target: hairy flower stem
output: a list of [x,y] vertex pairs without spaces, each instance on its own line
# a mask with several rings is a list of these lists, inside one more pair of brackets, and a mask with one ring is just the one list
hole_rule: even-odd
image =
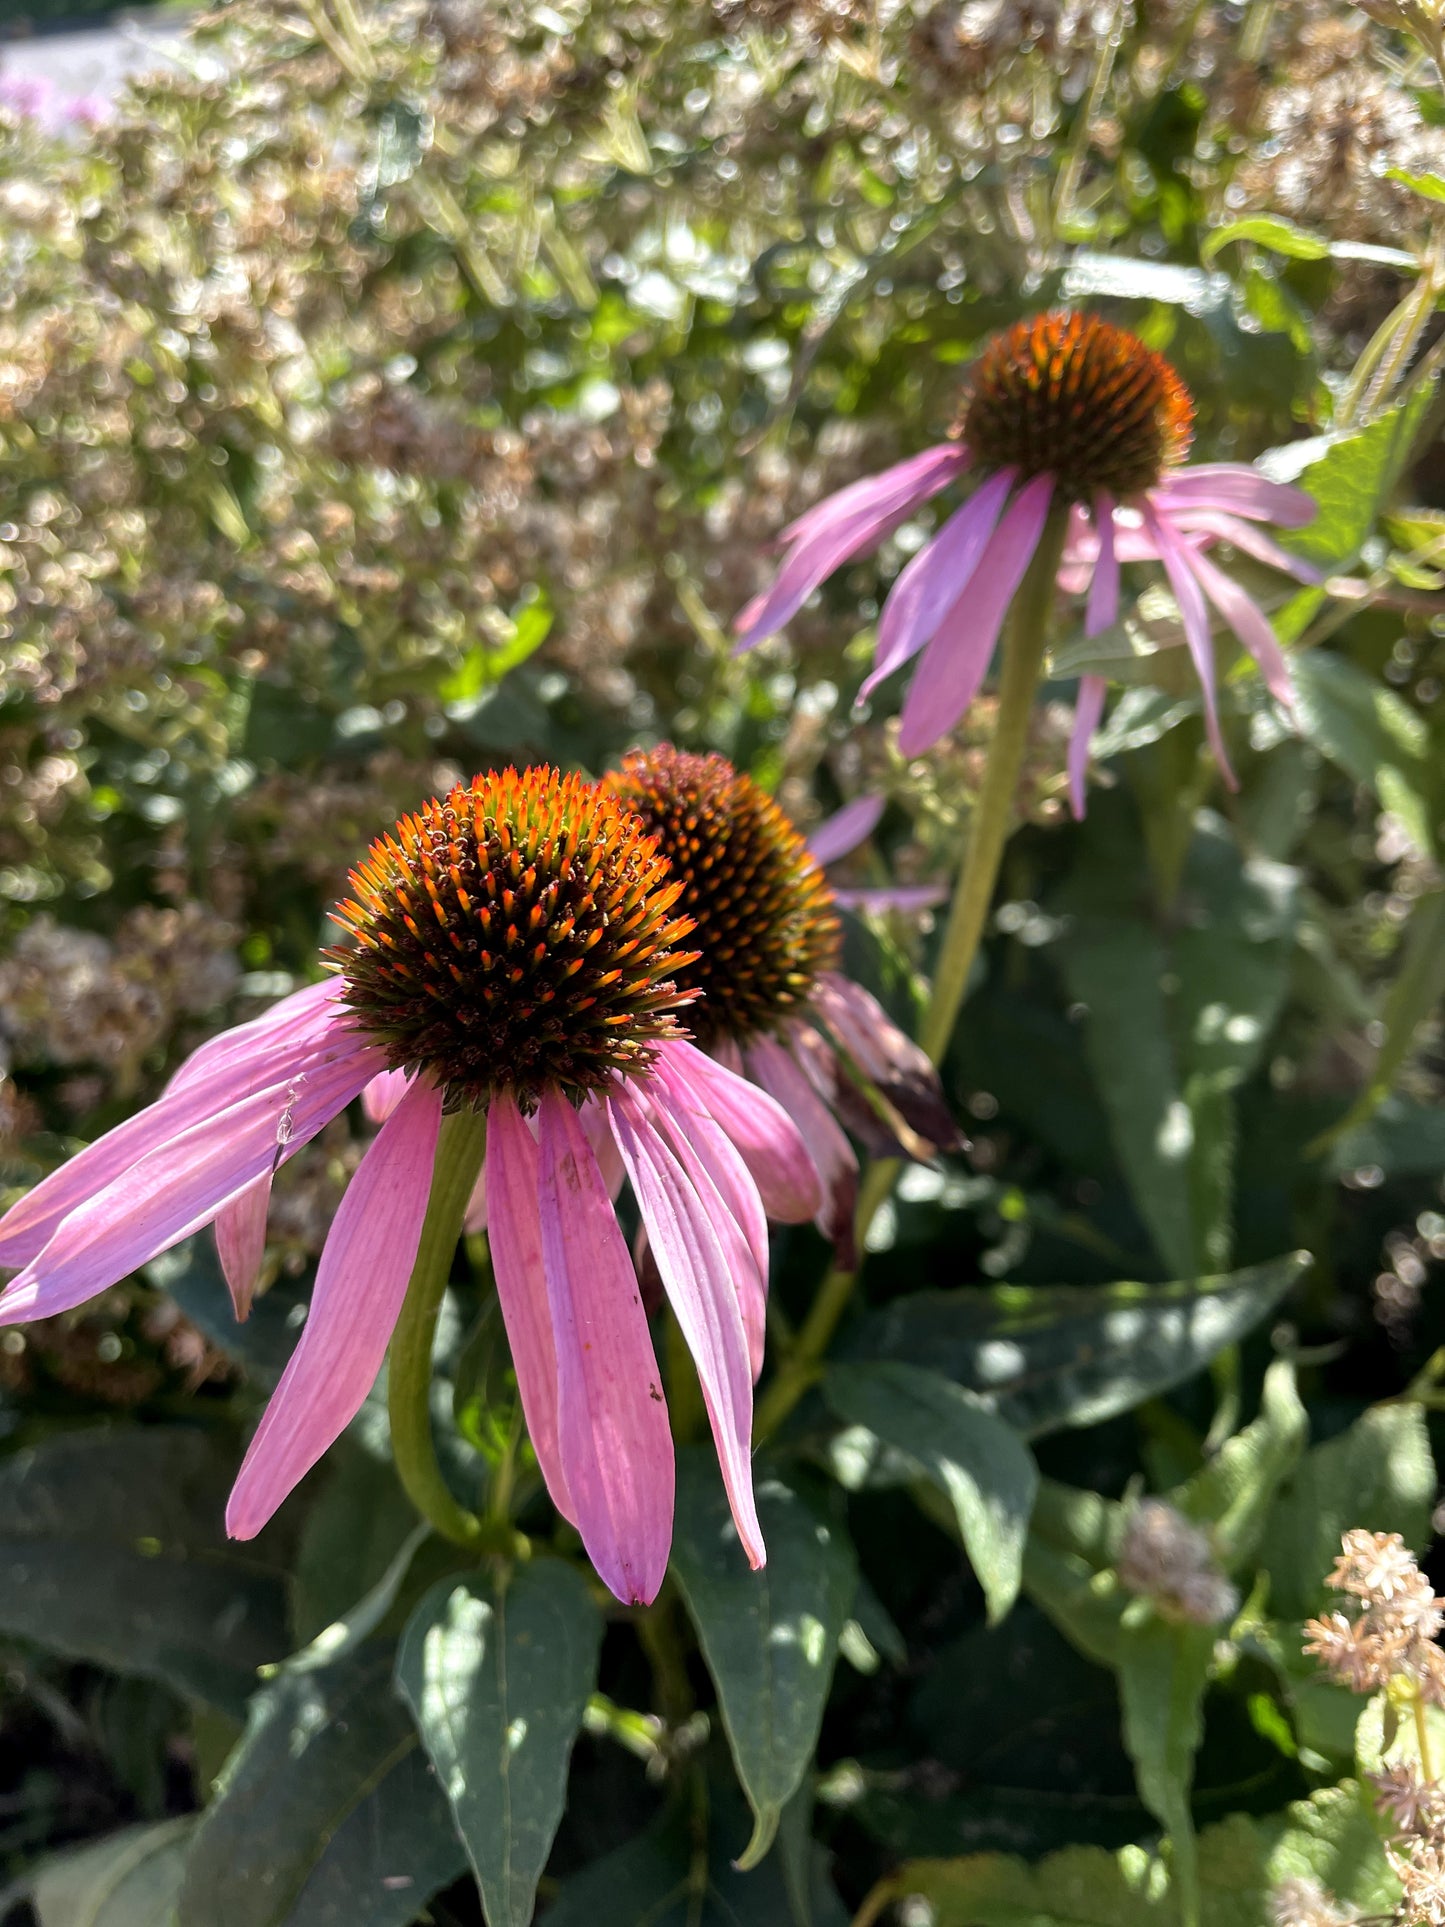
[[441,1535],[459,1545],[478,1547],[485,1536],[483,1523],[460,1506],[443,1479],[432,1436],[430,1408],[433,1348],[438,1315],[469,1198],[482,1166],[486,1140],[485,1114],[466,1108],[442,1117],[431,1189],[417,1255],[390,1346],[388,1372],[388,1409],[394,1458],[400,1481],[415,1507]]
[[[920,1044],[936,1066],[941,1061],[953,1032],[990,907],[1013,817],[1035,696],[1042,672],[1056,576],[1067,529],[1067,507],[1056,503],[1011,610],[1002,659],[999,707],[988,763],[920,1032]],[[753,1436],[759,1441],[775,1430],[818,1376],[820,1363],[851,1297],[859,1270],[832,1268],[826,1275],[786,1360],[757,1406]],[[883,1160],[866,1170],[856,1213],[856,1246],[861,1255],[872,1219],[889,1194],[900,1167],[897,1160]]]

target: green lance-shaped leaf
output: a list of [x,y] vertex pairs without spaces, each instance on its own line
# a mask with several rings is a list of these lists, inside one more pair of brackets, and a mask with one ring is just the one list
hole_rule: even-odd
[[188,1840],[195,1822],[189,1815],[157,1824],[132,1827],[46,1860],[32,1875],[31,1899],[40,1927],[159,1927],[169,1920],[181,1887]]
[[1300,1400],[1291,1362],[1276,1359],[1265,1375],[1259,1417],[1226,1441],[1200,1472],[1167,1496],[1187,1516],[1209,1526],[1216,1554],[1227,1568],[1236,1568],[1259,1548],[1274,1500],[1303,1453],[1309,1434],[1308,1418]]
[[478,1881],[490,1927],[527,1927],[533,1916],[536,1890],[565,1802],[568,1761],[595,1680],[602,1621],[581,1574],[560,1560],[547,1559],[522,1569],[506,1582],[478,1578],[441,1582],[421,1601],[405,1630],[398,1655],[396,1676],[448,1798]]
[[737,1771],[756,1818],[753,1834],[739,1865],[755,1866],[773,1841],[783,1808],[801,1783],[815,1748],[842,1630],[852,1605],[857,1575],[855,1555],[842,1527],[777,1478],[766,1478],[757,1487],[758,1513],[767,1550],[767,1563],[759,1572],[749,1572],[711,1455],[691,1450],[680,1454],[672,1570],[685,1597],[713,1678]]
[[1309,1253],[1297,1252],[1235,1272],[1162,1284],[1123,1282],[1101,1286],[1000,1286],[917,1293],[897,1300],[862,1319],[845,1347],[850,1359],[881,1358],[930,1368],[970,1391],[1018,1432],[1033,1439],[1066,1427],[1098,1424],[1187,1379],[1264,1319],[1310,1266]]
[[174,1927],[409,1927],[431,1895],[464,1872],[467,1859],[406,1709],[392,1689],[393,1650],[377,1643],[330,1666],[284,1672],[253,1699],[245,1734],[229,1760],[193,1841]]
[[832,1367],[824,1382],[825,1395],[835,1412],[851,1425],[860,1426],[910,1461],[947,1499],[962,1542],[985,1593],[991,1624],[1007,1614],[1019,1591],[1025,1537],[1039,1478],[1031,1455],[1017,1434],[969,1393],[938,1374],[909,1365],[880,1362]]
[[1223,248],[1235,242],[1248,241],[1291,259],[1318,260],[1329,257],[1330,245],[1325,238],[1309,232],[1284,219],[1268,216],[1253,216],[1240,219],[1212,231],[1206,238],[1201,249],[1201,258],[1205,265],[1211,264]]

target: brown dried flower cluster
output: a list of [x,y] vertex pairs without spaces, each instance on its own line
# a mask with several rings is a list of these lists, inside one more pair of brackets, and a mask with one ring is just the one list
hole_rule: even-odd
[[1412,1680],[1427,1703],[1445,1706],[1445,1653],[1435,1642],[1445,1620],[1445,1600],[1438,1599],[1399,1534],[1380,1534],[1357,1529],[1344,1534],[1341,1554],[1325,1583],[1348,1596],[1350,1610],[1333,1612],[1307,1622],[1305,1648],[1342,1684],[1357,1693],[1372,1693],[1401,1677]]
[[1141,1501],[1129,1516],[1116,1566],[1119,1582],[1130,1591],[1149,1599],[1163,1617],[1205,1626],[1227,1622],[1239,1608],[1239,1593],[1219,1568],[1208,1533],[1164,1500],[1152,1498]]

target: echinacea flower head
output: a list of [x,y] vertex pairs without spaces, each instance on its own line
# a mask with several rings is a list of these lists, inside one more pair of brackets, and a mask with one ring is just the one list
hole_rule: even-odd
[[811,1154],[823,1190],[818,1225],[850,1263],[859,1165],[843,1125],[877,1148],[925,1156],[959,1141],[931,1063],[866,990],[837,969],[842,934],[835,901],[817,857],[771,797],[720,754],[693,755],[667,745],[631,752],[603,781],[647,827],[682,887],[676,908],[691,920],[696,959],[679,970],[678,985],[704,993],[686,1017],[703,1049],[768,1092],[794,1120]]
[[696,1363],[741,1541],[754,1566],[765,1556],[750,1485],[751,1390],[761,1364],[768,1254],[766,1215],[805,1220],[819,1208],[817,1176],[798,1131],[774,1100],[686,1041],[678,1019],[698,994],[679,978],[696,960],[676,881],[643,825],[600,787],[545,769],[484,774],[401,821],[352,874],[352,896],[336,913],[355,945],[329,954],[336,974],[195,1051],[159,1099],[38,1184],[0,1223],[0,1263],[21,1268],[0,1298],[0,1323],[16,1323],[70,1309],[211,1222],[240,1311],[255,1280],[274,1171],[368,1087],[385,1089],[384,1119],[342,1199],[319,1263],[308,1320],[241,1467],[226,1518],[234,1536],[252,1537],[360,1409],[381,1365],[417,1256],[444,1112],[485,1115],[484,1192],[497,1290],[532,1442],[548,1489],[609,1586],[624,1600],[651,1600],[665,1573],[671,1535],[675,1467],[667,1408],[632,1260],[613,1208],[622,1181],[630,1181],[664,1286]]
[[[898,744],[905,755],[919,754],[954,728],[982,685],[1006,616],[1050,525],[1067,534],[1057,581],[1068,593],[1087,593],[1084,626],[1089,637],[1108,629],[1119,616],[1121,563],[1162,564],[1199,682],[1210,742],[1226,780],[1234,783],[1218,722],[1210,605],[1258,665],[1270,692],[1287,707],[1293,701],[1288,666],[1266,615],[1205,550],[1220,541],[1305,580],[1318,580],[1318,572],[1280,548],[1257,524],[1301,527],[1315,515],[1311,498],[1240,463],[1187,465],[1194,406],[1177,372],[1133,334],[1091,314],[1064,310],[1021,321],[988,341],[972,368],[949,440],[848,487],[809,510],[783,533],[788,548],[773,584],[739,616],[740,648],[750,648],[781,628],[825,578],[848,561],[873,549],[943,489],[968,478],[974,489],[899,574],[880,613],[874,664],[860,695],[918,656],[902,711]],[[1082,815],[1089,740],[1104,710],[1104,679],[1088,675],[1081,681],[1068,769],[1074,809]]]

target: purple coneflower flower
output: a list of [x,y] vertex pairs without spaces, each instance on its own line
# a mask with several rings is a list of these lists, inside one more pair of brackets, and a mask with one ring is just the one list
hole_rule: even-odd
[[[899,574],[881,611],[874,665],[860,695],[922,652],[902,709],[899,744],[905,756],[922,752],[954,727],[980,688],[1006,614],[1056,507],[1068,506],[1070,539],[1059,581],[1073,591],[1087,583],[1086,634],[1097,634],[1117,620],[1121,561],[1161,562],[1179,608],[1185,639],[1200,683],[1209,740],[1227,782],[1234,783],[1218,725],[1209,602],[1258,664],[1270,692],[1288,706],[1293,698],[1287,664],[1268,619],[1244,591],[1202,552],[1218,539],[1305,580],[1318,581],[1318,571],[1277,547],[1255,524],[1301,527],[1316,513],[1311,498],[1240,463],[1183,466],[1192,431],[1193,403],[1173,368],[1130,333],[1093,316],[1066,310],[1019,322],[987,343],[974,367],[952,439],[844,489],[808,511],[784,532],[788,550],[776,580],[739,616],[740,648],[749,648],[781,628],[829,573],[878,545],[929,499],[969,472],[980,484]],[[1088,743],[1103,711],[1104,679],[1082,678],[1068,768],[1075,812],[1082,815]]]
[[232,1285],[243,1300],[254,1277],[273,1171],[381,1074],[403,1073],[403,1083],[343,1198],[321,1255],[308,1322],[250,1446],[227,1508],[231,1534],[252,1537],[359,1410],[378,1373],[416,1261],[444,1108],[484,1111],[487,1214],[498,1293],[533,1445],[550,1494],[619,1598],[651,1601],[665,1573],[671,1538],[675,1467],[667,1409],[632,1261],[612,1203],[625,1171],[679,1325],[694,1355],[741,1541],[755,1567],[765,1557],[750,1484],[751,1393],[762,1348],[768,1252],[765,1216],[804,1221],[818,1210],[817,1177],[797,1129],[769,1097],[685,1040],[677,1015],[697,993],[678,978],[694,962],[676,880],[641,822],[598,786],[548,770],[485,774],[402,821],[351,876],[355,897],[336,912],[356,946],[330,953],[337,979],[295,993],[258,1021],[220,1035],[188,1058],[158,1101],[96,1142],[30,1192],[0,1223],[0,1263],[23,1267],[0,1298],[0,1323],[27,1321],[70,1309],[213,1220]]
[[926,1157],[960,1141],[931,1063],[866,990],[836,969],[842,937],[833,894],[814,855],[774,801],[722,756],[686,754],[666,744],[649,751],[632,751],[603,782],[644,821],[683,887],[676,907],[692,919],[697,958],[679,973],[679,983],[703,993],[686,1018],[702,1049],[770,1094],[794,1120],[806,1143],[823,1186],[818,1227],[836,1243],[840,1264],[852,1266],[859,1164],[843,1124],[875,1150]]

